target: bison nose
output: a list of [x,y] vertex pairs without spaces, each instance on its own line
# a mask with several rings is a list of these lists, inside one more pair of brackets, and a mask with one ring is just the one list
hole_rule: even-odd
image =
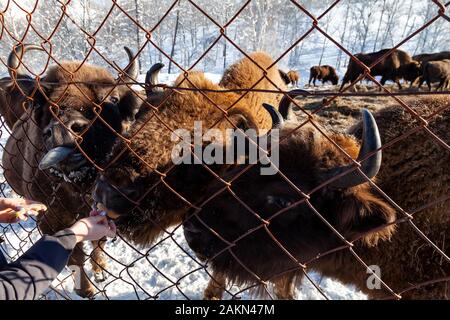
[[194,221],[193,220],[192,222],[193,218],[192,218],[185,220],[183,223],[183,227],[185,232],[188,232],[194,234],[200,234],[201,232],[200,228],[196,225]]
[[93,199],[97,202],[102,202],[104,201],[103,196],[108,192],[110,187],[105,178],[102,174],[97,180],[94,187],[93,195]]
[[71,121],[68,126],[72,132],[78,135],[80,135],[84,132],[85,132],[88,127],[89,122],[81,120],[77,120],[75,121]]
[[105,177],[102,174],[98,179],[96,184],[95,187],[95,191],[93,191],[97,194],[100,194],[105,191],[106,188],[108,192],[110,188],[111,188]]
[[49,138],[53,135],[53,131],[52,127],[49,127],[45,129],[43,133],[44,139],[48,139]]

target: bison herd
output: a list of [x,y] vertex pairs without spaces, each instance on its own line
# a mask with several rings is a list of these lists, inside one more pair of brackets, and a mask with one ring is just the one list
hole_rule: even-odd
[[[365,73],[375,76],[381,76],[380,84],[384,85],[388,80],[396,83],[399,89],[403,88],[400,81],[403,80],[410,83],[410,88],[416,85],[419,90],[425,81],[430,91],[433,83],[437,83],[436,90],[444,90],[450,88],[450,51],[445,51],[436,53],[415,55],[411,57],[407,52],[397,49],[384,49],[377,52],[369,53],[358,53],[353,56],[358,60],[350,59],[340,87],[340,92],[348,82],[354,84],[358,80],[362,80]],[[335,68],[329,65],[311,66],[308,86],[316,86],[316,80],[320,80],[322,84],[329,82],[334,85],[338,85],[339,77]],[[280,75],[287,85],[298,86],[299,76],[298,72],[292,70],[286,73],[280,69]]]
[[[267,53],[255,52],[227,67],[219,84],[212,83],[201,71],[190,71],[179,75],[171,88],[158,85],[158,74],[164,65],[158,63],[151,67],[145,81],[145,91],[132,90],[127,83],[137,79],[137,62],[132,50],[124,47],[130,62],[116,78],[104,68],[75,61],[66,61],[50,67],[44,77],[36,79],[27,74],[21,64],[30,50],[43,50],[35,45],[16,46],[8,58],[9,77],[3,79],[0,90],[0,111],[11,133],[4,149],[2,163],[6,180],[17,194],[45,203],[49,209],[37,218],[42,233],[51,233],[66,227],[93,207],[106,211],[116,222],[121,236],[138,245],[148,246],[173,226],[182,225],[187,243],[199,259],[212,268],[213,276],[204,293],[205,299],[220,299],[229,284],[256,285],[256,294],[264,294],[262,283],[273,283],[276,298],[293,299],[295,284],[302,280],[309,269],[356,286],[371,298],[390,297],[390,288],[404,298],[448,298],[450,289],[449,232],[450,156],[446,147],[450,142],[450,101],[448,96],[410,99],[411,113],[399,106],[387,107],[373,114],[363,108],[361,121],[344,133],[338,133],[313,123],[299,124],[292,110],[292,99],[308,93],[299,89],[286,92],[288,84],[298,85],[299,75],[294,71],[286,73],[274,67],[274,61]],[[253,142],[257,144],[278,130],[281,143],[269,147],[279,152],[279,174],[262,176],[259,169],[265,165],[261,160],[251,167],[238,161],[231,164],[184,162],[175,166],[172,160],[174,147],[181,138],[174,137],[175,129],[192,129],[199,120],[205,128],[215,127],[225,139],[210,142],[230,151],[237,147],[228,129],[241,130],[254,129],[258,135]],[[401,79],[420,84],[438,82],[440,90],[449,86],[449,57],[446,52],[412,57],[400,50],[394,50],[388,57],[383,50],[375,53],[354,55],[367,66],[382,61],[370,69],[371,74],[400,84]],[[90,257],[96,281],[104,281],[107,262],[102,253],[105,242],[99,241]],[[309,82],[319,80],[337,85],[339,78],[332,66],[313,66]],[[368,274],[358,260],[380,267],[383,285],[375,288],[367,285]],[[356,81],[366,68],[351,60],[341,86]],[[96,290],[83,270],[77,292],[82,297],[92,297]],[[84,267],[85,254],[81,245],[74,250],[69,264]],[[428,114],[426,131],[414,114]],[[191,146],[203,150],[211,146],[200,144]],[[414,289],[410,287],[421,283],[427,283]],[[192,153],[182,155],[191,158]]]

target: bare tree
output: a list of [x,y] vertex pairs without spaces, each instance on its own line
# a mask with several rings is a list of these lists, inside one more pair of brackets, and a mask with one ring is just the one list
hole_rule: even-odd
[[[177,6],[176,19],[174,33],[171,51],[170,56],[172,58],[174,57],[175,49],[176,42],[179,24],[179,18],[180,6],[181,0],[179,0]],[[168,73],[171,73],[172,69],[172,60],[170,60],[168,68]]]
[[383,22],[384,14],[386,10],[386,0],[383,0],[382,11],[381,9],[380,17],[377,30],[376,35],[374,42],[373,49],[374,53],[376,50],[377,44],[380,32],[382,23]]
[[[407,34],[407,31],[412,14],[413,10],[413,5],[415,0],[410,0],[407,17],[406,19],[405,26],[403,29],[402,38],[405,38],[406,35],[410,33],[410,30]],[[413,24],[414,26],[414,21]]]
[[[318,64],[321,65],[322,63],[322,61],[326,47],[327,41],[328,40],[327,37],[323,36],[323,41],[321,53]],[[325,33],[328,33],[329,24],[331,16],[332,15],[328,15],[326,16],[325,29]]]
[[[340,43],[343,44],[345,40],[347,27],[350,10],[350,4],[351,3],[347,2],[346,11],[344,22],[344,26],[343,26],[341,35],[340,39]],[[337,69],[339,69],[341,65],[342,53],[344,52],[341,50],[340,49],[338,53],[337,64]]]
[[[136,21],[138,24],[140,23],[139,6],[138,0],[134,0],[135,7],[135,11]],[[141,42],[140,39],[140,32],[139,27],[140,26],[136,25],[136,47],[139,48]],[[142,66],[141,55],[140,55],[136,58],[138,59],[139,71],[141,74],[142,72]]]

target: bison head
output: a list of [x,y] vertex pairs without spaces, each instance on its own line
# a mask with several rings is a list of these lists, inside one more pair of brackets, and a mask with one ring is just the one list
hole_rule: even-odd
[[[235,167],[222,179],[232,182],[231,187],[206,203],[200,211],[196,210],[184,221],[184,233],[189,245],[199,257],[211,260],[215,270],[233,272],[238,275],[246,272],[236,257],[248,268],[255,271],[261,278],[272,276],[276,267],[278,271],[296,267],[285,249],[301,263],[315,257],[319,254],[338,247],[344,243],[335,230],[347,240],[363,239],[365,244],[374,245],[378,240],[389,238],[394,227],[382,227],[395,220],[395,211],[377,196],[365,177],[374,178],[381,165],[380,138],[375,121],[369,111],[363,110],[364,135],[361,148],[354,138],[347,135],[327,133],[330,138],[360,164],[359,170],[348,164],[348,158],[313,126],[298,127],[298,123],[283,123],[280,114],[267,105],[274,117],[274,122],[281,124],[279,151],[280,163],[280,173],[272,176],[261,175],[257,165],[241,174],[243,168]],[[210,185],[213,193],[224,186],[213,181]],[[281,113],[286,114],[280,106]]]
[[134,80],[137,76],[137,67],[130,49],[125,47],[130,60],[129,66],[124,70],[124,74],[116,79],[105,69],[84,63],[74,62],[63,62],[50,68],[43,78],[36,80],[23,73],[22,69],[17,68],[20,64],[16,54],[9,61],[10,68],[14,69],[13,75],[20,90],[27,96],[31,97],[30,101],[33,114],[32,118],[41,130],[41,137],[36,138],[42,142],[44,154],[40,159],[39,166],[41,170],[49,170],[56,176],[65,178],[75,182],[80,181],[87,177],[90,172],[94,172],[92,164],[101,165],[103,159],[110,150],[117,135],[123,132],[123,127],[133,119],[140,105],[136,94],[125,85],[117,85],[127,78]]
[[413,81],[415,80],[422,75],[422,70],[420,62],[416,61],[412,61],[412,62],[404,64],[399,68],[399,75],[404,79],[408,81]]
[[[93,196],[95,202],[102,206],[101,208],[106,209],[110,217],[115,218],[121,216],[126,218],[133,210],[141,197],[146,195],[146,198],[152,198],[152,192],[149,192],[149,186],[153,185],[159,180],[159,176],[152,174],[153,171],[149,169],[139,161],[133,152],[128,151],[126,140],[118,139],[114,145],[107,159],[109,164],[103,174],[98,177],[96,181]],[[158,78],[160,70],[165,66],[161,63],[156,63],[147,72],[145,81],[146,101],[152,105],[157,106],[165,99],[167,92],[159,85]],[[146,124],[152,116],[150,114],[151,108],[141,108],[141,110],[136,116],[136,123],[130,131],[132,133]],[[153,205],[146,205],[144,201],[139,203],[144,207],[150,207]]]
[[334,73],[330,75],[330,79],[333,85],[337,85],[338,84],[339,78],[337,74],[335,73]]

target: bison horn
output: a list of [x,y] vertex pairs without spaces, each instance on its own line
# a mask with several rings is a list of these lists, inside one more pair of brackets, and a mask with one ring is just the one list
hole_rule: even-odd
[[[376,122],[370,111],[366,109],[362,109],[363,131],[362,140],[362,144],[356,161],[360,162],[361,160],[366,158],[370,154],[381,148],[381,140]],[[381,149],[364,161],[361,165],[361,171],[370,179],[376,176],[381,166],[382,154]],[[329,185],[339,188],[350,188],[366,182],[367,180],[355,170],[336,180]],[[354,166],[350,165],[333,169],[327,174],[327,178],[331,178],[344,172],[349,170]]]
[[293,112],[291,104],[291,100],[288,98],[294,99],[298,96],[302,95],[304,96],[309,95],[309,92],[305,90],[297,89],[296,90],[292,90],[286,93],[281,100],[279,106],[279,111],[285,120],[292,119],[293,117]]
[[275,109],[272,105],[264,103],[263,102],[263,107],[268,111],[272,119],[272,129],[281,127],[283,125],[284,121],[283,117],[282,116],[279,111]]
[[8,71],[12,79],[21,78],[29,77],[25,69],[22,65],[24,54],[28,51],[34,50],[45,51],[42,47],[36,45],[26,44],[21,44],[12,49],[8,57],[8,63],[7,61]]
[[280,69],[278,69],[279,74],[283,81],[286,85],[290,84],[291,81],[286,72],[285,72]]
[[125,46],[124,45],[124,50],[125,50],[129,59],[129,63],[128,67],[124,69],[125,74],[130,78],[134,80],[137,80],[139,72],[138,60],[135,56],[133,52],[129,47]]
[[39,164],[39,169],[41,170],[45,170],[50,168],[54,166],[64,160],[68,158],[74,151],[74,149],[72,148],[64,147],[60,146],[52,149],[47,152],[41,160]]
[[160,70],[164,67],[164,63],[156,63],[149,69],[146,75],[145,81],[146,87],[147,96],[163,91],[163,89],[157,86],[159,83],[158,78]]

